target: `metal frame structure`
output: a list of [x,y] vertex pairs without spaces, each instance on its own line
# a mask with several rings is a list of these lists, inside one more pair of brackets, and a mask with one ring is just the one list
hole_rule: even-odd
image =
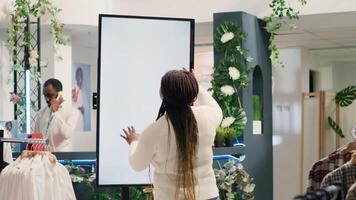
[[[22,66],[24,70],[22,71],[15,71],[13,76],[14,80],[14,93],[19,95],[23,103],[20,105],[14,104],[14,112],[15,120],[17,120],[20,132],[26,132],[27,120],[32,124],[35,122],[35,118],[37,113],[41,107],[41,86],[40,82],[35,79],[31,78],[30,81],[30,94],[26,95],[26,70],[28,70],[32,73],[41,73],[40,60],[40,29],[41,24],[40,21],[40,17],[34,20],[28,19],[25,20],[26,25],[25,29],[24,34],[18,36],[15,43],[16,49],[12,52],[15,59],[12,64],[18,64]],[[37,51],[38,56],[37,63],[37,67],[30,67],[29,58],[31,50]],[[24,40],[25,34],[29,34],[29,46],[24,45],[22,41]],[[29,106],[30,114],[30,119],[26,119],[26,106]],[[25,95],[31,97],[29,101],[25,100]],[[26,105],[26,102],[30,102],[30,105]],[[28,127],[34,127],[29,125]]]

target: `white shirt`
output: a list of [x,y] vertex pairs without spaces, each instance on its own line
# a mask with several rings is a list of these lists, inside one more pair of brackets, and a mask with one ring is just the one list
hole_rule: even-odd
[[48,155],[36,155],[32,158],[19,158],[9,165],[5,167],[0,175],[0,199],[4,200],[76,200],[70,176],[66,168],[55,160],[50,159]]
[[80,114],[78,109],[76,109],[68,103],[64,102],[59,107],[57,112],[52,113],[49,107],[47,106],[41,109],[37,115],[35,130],[36,133],[43,133],[44,137],[49,139],[50,151],[72,151],[72,143],[71,138],[73,134],[77,124],[78,118]]
[[[130,164],[134,170],[139,171],[144,170],[151,163],[155,168],[153,181],[154,187],[154,200],[160,200],[175,199],[176,185],[176,176],[177,172],[176,163],[177,156],[175,134],[172,124],[170,124],[171,135],[169,141],[168,132],[168,125],[166,116],[164,116],[144,130],[140,136],[139,140],[131,143],[129,153],[129,160]],[[200,88],[198,99],[200,106],[194,106],[192,109],[198,125],[198,144],[197,159],[194,163],[194,171],[197,179],[196,194],[198,200],[204,200],[216,197],[218,196],[218,190],[214,173],[212,166],[213,160],[213,155],[212,148],[215,136],[215,131],[222,119],[222,113],[221,109],[215,100],[204,90]]]

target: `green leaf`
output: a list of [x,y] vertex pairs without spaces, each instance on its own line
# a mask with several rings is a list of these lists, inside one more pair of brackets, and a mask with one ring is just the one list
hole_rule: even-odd
[[345,107],[350,105],[356,98],[356,86],[349,86],[344,89],[338,92],[335,98],[336,103],[342,107]]
[[247,118],[246,113],[243,108],[239,108],[235,114],[234,113],[235,121],[231,127],[236,129],[237,133],[238,133],[237,137],[241,136],[242,135],[247,123]]
[[[219,52],[225,52],[227,55],[240,54],[240,51],[238,51],[237,47],[241,45],[242,41],[247,37],[247,35],[241,31],[239,25],[231,21],[226,21],[217,27],[214,33],[214,48]],[[221,40],[222,36],[226,33],[233,33],[233,38],[230,40],[224,43]]]
[[342,130],[338,124],[329,116],[328,119],[329,126],[331,127],[336,134],[342,138],[345,138],[345,135],[344,135]]

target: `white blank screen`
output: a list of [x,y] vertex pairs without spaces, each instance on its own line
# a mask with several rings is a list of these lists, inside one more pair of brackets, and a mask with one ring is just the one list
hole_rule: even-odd
[[101,16],[100,57],[100,82],[99,95],[100,101],[98,114],[100,118],[98,132],[99,145],[97,149],[99,157],[98,158],[98,181],[99,185],[115,185],[150,184],[148,170],[141,172],[136,172],[132,170],[128,162],[128,145],[120,136],[122,129],[129,125],[133,125],[139,133],[151,123],[155,121],[161,101],[159,95],[160,81],[162,76],[168,71],[174,69],[179,69],[184,66],[188,68],[190,64],[191,38],[191,21],[187,20],[169,20],[159,19]]

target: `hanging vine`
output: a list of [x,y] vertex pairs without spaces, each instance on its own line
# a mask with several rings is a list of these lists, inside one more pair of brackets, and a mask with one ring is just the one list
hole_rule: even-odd
[[[272,9],[272,13],[268,16],[264,18],[264,19],[266,23],[266,29],[270,34],[269,42],[270,58],[272,61],[272,65],[275,66],[280,66],[285,67],[280,59],[280,56],[279,51],[275,42],[275,36],[277,31],[285,25],[289,27],[290,29],[294,29],[297,27],[293,24],[290,24],[285,21],[286,16],[289,20],[294,21],[299,19],[299,11],[298,11],[291,7],[287,0],[272,0],[271,4],[268,5]],[[304,6],[305,5],[307,4],[307,0],[298,0],[300,4]]]

